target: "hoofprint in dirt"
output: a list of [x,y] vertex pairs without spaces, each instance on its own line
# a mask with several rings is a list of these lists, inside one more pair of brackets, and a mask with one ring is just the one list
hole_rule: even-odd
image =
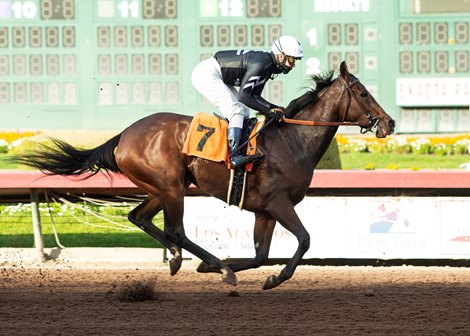
[[[386,335],[462,335],[470,333],[468,319],[470,308],[470,268],[432,267],[331,267],[301,266],[290,281],[272,291],[261,291],[260,286],[266,277],[280,270],[278,266],[265,267],[240,273],[238,287],[222,284],[217,274],[197,274],[194,269],[187,267],[172,278],[167,269],[159,267],[155,269],[143,268],[113,269],[79,269],[75,267],[18,267],[0,267],[0,335],[142,335],[146,334],[173,335],[347,335],[355,334]],[[153,295],[150,300],[136,301],[122,300],[122,291],[139,282],[152,287]]]

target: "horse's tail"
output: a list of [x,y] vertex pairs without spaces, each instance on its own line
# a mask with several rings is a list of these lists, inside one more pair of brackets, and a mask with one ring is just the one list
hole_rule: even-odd
[[121,172],[115,160],[114,150],[120,140],[121,134],[119,134],[97,147],[92,149],[80,149],[60,140],[51,138],[52,145],[42,144],[38,144],[40,147],[38,151],[27,153],[17,158],[17,162],[39,170],[48,175],[80,175],[84,173],[90,173],[90,176],[94,175],[101,171],[110,172]]

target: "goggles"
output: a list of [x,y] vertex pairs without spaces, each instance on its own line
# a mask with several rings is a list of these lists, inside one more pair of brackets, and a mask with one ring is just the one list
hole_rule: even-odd
[[294,63],[295,65],[296,60],[301,60],[301,58],[299,57],[290,56],[286,55],[286,58],[289,63],[293,65]]

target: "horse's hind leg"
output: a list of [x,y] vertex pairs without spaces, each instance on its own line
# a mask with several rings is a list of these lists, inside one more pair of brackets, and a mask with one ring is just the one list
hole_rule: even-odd
[[149,195],[144,201],[129,213],[128,218],[131,222],[165,246],[172,254],[173,258],[169,261],[170,271],[171,275],[175,275],[181,267],[182,261],[182,254],[181,247],[168,239],[164,232],[157,227],[152,223],[152,219],[163,209],[158,198]]
[[181,194],[177,195],[177,192],[171,192],[161,197],[167,220],[168,227],[172,228],[167,231],[169,238],[177,244],[199,258],[211,268],[222,274],[222,280],[227,283],[232,285],[236,285],[236,277],[233,271],[227,266],[222,263],[221,260],[199,246],[186,237],[183,222],[184,194],[184,190]]
[[253,259],[234,264],[229,264],[229,267],[235,272],[253,268],[257,268],[265,264],[268,259],[271,242],[272,237],[276,222],[273,218],[268,215],[257,213],[255,215],[254,240],[254,245],[256,253],[255,257]]
[[[266,214],[260,213],[255,213],[254,241],[254,245],[256,254],[253,259],[241,261],[241,262],[227,265],[235,272],[253,268],[257,268],[265,264],[268,259],[272,236],[276,222],[273,218]],[[211,268],[206,263],[202,262],[198,267],[196,271],[204,273],[218,271]]]

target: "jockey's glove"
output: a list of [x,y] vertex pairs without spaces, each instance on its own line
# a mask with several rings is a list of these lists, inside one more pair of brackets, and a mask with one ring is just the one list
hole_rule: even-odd
[[279,122],[285,117],[284,108],[282,107],[274,107],[276,108],[272,108],[267,114],[267,116],[276,120]]

